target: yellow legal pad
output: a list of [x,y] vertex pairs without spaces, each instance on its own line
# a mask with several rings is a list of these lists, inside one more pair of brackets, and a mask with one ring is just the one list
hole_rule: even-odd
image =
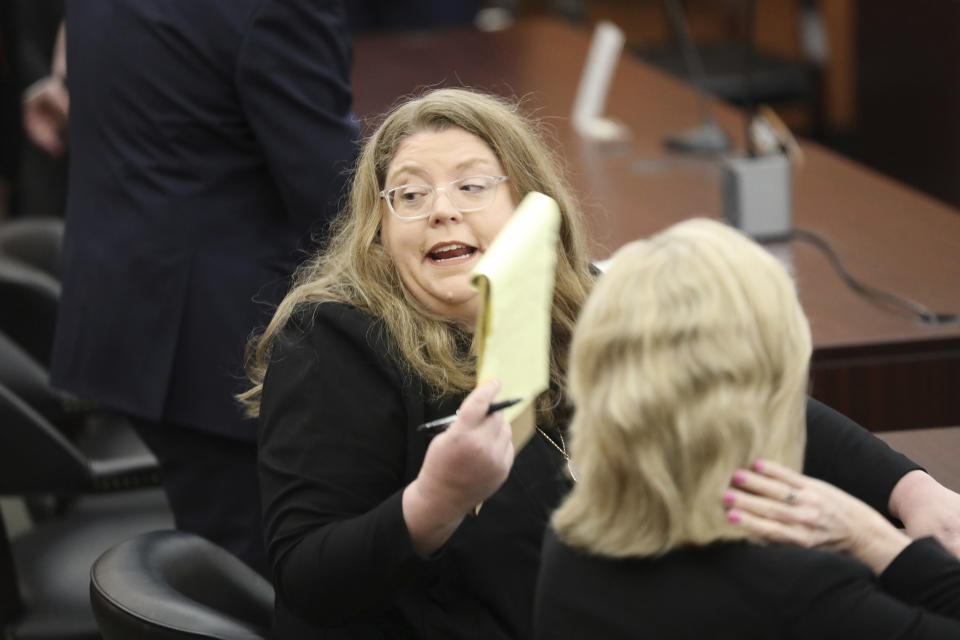
[[560,220],[559,208],[553,199],[541,193],[532,192],[525,197],[479,263],[471,278],[471,284],[483,297],[476,328],[478,339],[478,384],[496,377],[502,384],[497,400],[520,397],[523,401],[505,410],[505,416],[513,428],[513,443],[517,452],[529,440],[535,427],[531,412],[527,412],[539,394],[549,387],[549,374],[551,309],[554,288]]

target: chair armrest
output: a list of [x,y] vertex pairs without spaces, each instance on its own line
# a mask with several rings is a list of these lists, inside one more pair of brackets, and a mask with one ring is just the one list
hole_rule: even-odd
[[90,460],[90,466],[92,473],[92,488],[94,492],[109,492],[156,486],[160,485],[161,481],[160,471],[156,458],[148,454],[101,460]]

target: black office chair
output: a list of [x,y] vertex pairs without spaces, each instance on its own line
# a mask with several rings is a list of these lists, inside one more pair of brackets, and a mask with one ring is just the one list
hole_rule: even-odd
[[[126,417],[97,407],[94,403],[82,401],[50,386],[48,371],[18,344],[0,331],[0,383],[36,412],[62,435],[88,459],[100,460],[137,458],[143,460],[154,456],[136,434]],[[40,496],[36,494],[25,497],[33,519],[45,519],[48,515],[60,513],[73,498],[75,492],[62,496]],[[155,475],[159,480],[159,466],[154,459]]]
[[164,530],[143,534],[121,543],[104,553],[95,563],[90,573],[90,600],[104,640],[173,640],[187,638],[197,639],[252,640],[267,638],[273,609],[274,591],[266,580],[224,549],[196,535],[180,531]]
[[64,229],[64,222],[61,218],[47,217],[31,217],[0,223],[0,254],[34,267],[59,280],[62,272],[61,258]]
[[800,31],[801,59],[795,61],[758,50],[753,42],[755,28],[755,0],[711,4],[702,2],[728,21],[736,19],[743,23],[739,41],[725,41],[694,45],[691,40],[681,0],[663,0],[674,42],[666,46],[651,48],[639,46],[633,48],[633,53],[642,59],[676,76],[690,81],[704,92],[741,106],[800,104],[809,116],[809,133],[820,134],[823,125],[822,100],[823,69],[826,63],[826,52],[818,39],[806,33],[824,33],[823,21],[816,3],[805,0],[798,0],[796,28]]
[[69,437],[89,457],[106,457],[114,454],[127,455],[146,452],[145,447],[135,435],[128,421],[114,412],[99,408],[96,403],[53,388],[49,382],[49,367],[60,294],[59,267],[63,222],[57,219],[38,218],[0,224],[0,356],[0,384],[5,385]]
[[49,367],[57,311],[61,288],[59,280],[35,267],[0,254],[0,301],[0,329],[19,344],[45,367]]
[[48,420],[56,425],[69,424],[68,432],[77,417],[67,410],[66,406],[69,402],[69,397],[54,390],[49,383],[49,375],[47,369],[42,365],[18,343],[10,338],[0,328],[0,382]]
[[[54,426],[88,457],[99,459],[137,455],[150,455],[125,417],[99,407],[94,403],[55,389],[50,385],[48,371],[60,294],[59,257],[62,222],[58,220],[34,219],[16,223],[0,224],[0,382]],[[32,516],[43,516],[35,507],[45,500],[32,496],[29,500]],[[61,508],[56,504],[50,503],[53,510]]]
[[27,218],[0,223],[0,301],[0,329],[24,348],[46,368],[49,364],[57,307],[61,291],[62,251],[64,224],[60,218]]
[[88,458],[45,418],[0,383],[0,495],[22,497],[53,494],[74,496],[67,510],[44,519],[20,535],[9,539],[5,526],[0,528],[0,636],[10,640],[94,640],[100,638],[88,597],[89,570],[98,556],[117,542],[143,532],[172,526],[172,516],[159,483],[155,459],[148,455],[99,459]]

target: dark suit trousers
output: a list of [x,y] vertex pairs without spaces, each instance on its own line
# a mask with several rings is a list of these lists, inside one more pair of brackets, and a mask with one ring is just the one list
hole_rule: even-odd
[[219,436],[188,427],[169,423],[158,423],[132,418],[135,428],[147,446],[159,460],[163,474],[164,488],[172,509],[177,528],[203,536],[228,550],[264,576],[268,576],[262,530],[257,465],[256,443]]

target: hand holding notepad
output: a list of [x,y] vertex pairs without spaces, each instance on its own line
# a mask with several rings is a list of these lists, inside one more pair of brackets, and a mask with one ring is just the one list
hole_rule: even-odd
[[550,338],[551,316],[560,221],[559,207],[551,197],[534,192],[526,196],[479,263],[470,282],[481,293],[482,303],[476,327],[478,343],[478,384],[496,377],[502,384],[498,398],[522,398],[521,402],[505,410],[505,417],[513,425],[513,443],[517,452],[532,435],[535,425],[532,420],[517,420],[549,386]]

